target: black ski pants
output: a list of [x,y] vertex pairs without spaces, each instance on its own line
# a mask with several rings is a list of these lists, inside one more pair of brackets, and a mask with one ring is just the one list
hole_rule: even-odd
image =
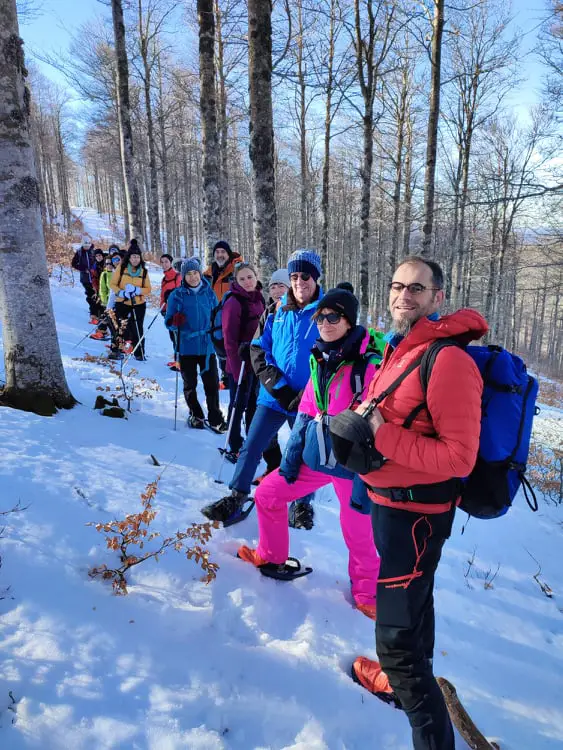
[[[115,314],[121,331],[125,324],[123,339],[127,341],[131,341],[134,348],[143,336],[143,328],[146,309],[146,303],[133,306],[127,304],[123,302],[116,302],[115,307]],[[144,338],[140,345],[136,350],[136,355],[145,356]],[[123,323],[127,320],[126,324]]]
[[454,512],[426,515],[374,504],[372,508],[374,539],[381,561],[377,592],[376,648],[379,661],[410,722],[414,750],[454,750],[454,736],[452,726],[441,690],[433,674],[433,657],[435,633],[434,604],[433,596],[434,578],[444,542],[450,535]]
[[96,300],[96,294],[93,286],[91,282],[89,271],[80,271],[80,281],[84,289],[87,303],[89,308],[90,315],[99,316],[99,305]]
[[203,384],[206,400],[208,415],[208,420],[211,425],[220,425],[223,421],[223,416],[219,404],[218,369],[215,355],[179,355],[180,371],[182,376],[184,396],[191,415],[203,420],[205,416],[197,396],[198,370]]

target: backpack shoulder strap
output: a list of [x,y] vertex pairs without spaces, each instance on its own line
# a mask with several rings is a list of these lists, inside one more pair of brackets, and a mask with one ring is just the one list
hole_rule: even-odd
[[427,409],[426,396],[432,370],[439,352],[443,349],[452,346],[461,347],[460,343],[451,338],[439,339],[430,344],[422,356],[420,364],[420,380],[424,397],[424,400],[412,410],[403,423],[403,427],[410,428],[415,419],[422,410]]

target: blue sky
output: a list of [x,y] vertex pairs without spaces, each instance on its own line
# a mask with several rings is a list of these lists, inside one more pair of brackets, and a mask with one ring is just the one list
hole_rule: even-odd
[[[41,0],[42,12],[38,18],[22,26],[20,32],[26,44],[25,48],[27,57],[33,57],[33,52],[43,52],[56,53],[60,51],[67,51],[71,34],[84,22],[97,15],[110,13],[109,8],[98,0]],[[513,24],[525,32],[523,55],[523,72],[529,80],[514,93],[513,104],[516,110],[528,107],[535,97],[541,86],[540,78],[542,71],[541,65],[531,57],[524,57],[524,53],[534,46],[537,34],[537,27],[546,11],[546,0],[515,0],[512,5],[515,18]],[[64,86],[66,83],[62,75],[48,65],[38,62],[39,67],[48,77]]]

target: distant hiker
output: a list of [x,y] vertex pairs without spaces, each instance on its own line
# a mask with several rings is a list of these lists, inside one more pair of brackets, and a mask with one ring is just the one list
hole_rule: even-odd
[[[315,251],[302,249],[290,255],[288,266],[291,287],[282,305],[268,317],[262,334],[251,342],[251,359],[254,370],[260,381],[258,405],[249,433],[242,447],[230,485],[231,494],[201,510],[208,518],[230,524],[238,517],[244,518],[243,508],[248,502],[253,479],[263,451],[286,421],[293,427],[302,392],[309,378],[309,355],[318,335],[312,317],[322,293],[318,283],[321,273],[321,260]],[[295,527],[311,529],[313,525],[313,509],[308,498],[296,502],[290,514],[290,521]]]
[[184,386],[184,395],[189,411],[188,424],[194,429],[204,429],[206,423],[205,416],[197,395],[198,370],[204,387],[207,409],[207,424],[214,432],[223,433],[227,429],[219,403],[218,370],[210,333],[211,313],[217,305],[217,299],[207,280],[202,277],[199,258],[193,257],[183,261],[181,275],[182,279],[180,287],[172,290],[168,298],[165,322],[167,327],[178,336],[178,345],[180,369]]
[[[258,332],[256,334],[256,339],[262,335],[268,316],[275,313],[283,298],[290,289],[290,281],[287,269],[283,268],[275,270],[270,279],[268,288],[269,292],[269,297],[266,308],[260,320]],[[280,466],[282,455],[278,440],[277,433],[272,439],[269,446],[263,452],[263,458],[266,463],[266,469],[264,473],[253,480],[253,485],[258,485],[262,480],[266,476]],[[257,379],[257,392],[259,388],[259,382]]]
[[362,414],[371,400],[396,386],[376,407],[367,422],[374,437],[374,453],[384,459],[381,468],[361,476],[371,490],[374,539],[382,561],[377,591],[376,647],[379,663],[360,656],[354,663],[353,676],[361,685],[386,701],[396,702],[406,713],[411,725],[414,750],[454,750],[454,736],[446,705],[432,669],[435,631],[433,594],[435,574],[445,540],[449,537],[460,492],[459,478],[469,474],[475,463],[479,444],[483,380],[475,363],[463,349],[453,345],[440,351],[435,362],[425,398],[417,361],[435,340],[452,337],[463,343],[481,338],[487,331],[487,323],[477,311],[465,309],[440,318],[439,309],[444,299],[444,278],[439,264],[421,257],[408,257],[398,267],[389,286],[389,307],[393,323],[382,365],[369,387],[367,399],[358,410]]
[[[142,362],[145,358],[145,343],[143,338],[143,326],[146,310],[146,298],[151,290],[149,275],[136,239],[132,239],[128,251],[123,260],[113,273],[111,283],[111,288],[116,295],[115,306],[115,314],[120,331],[124,329],[123,336],[126,343],[122,352],[126,354],[134,350],[135,359]],[[118,346],[116,342],[112,342],[112,352],[115,356],[118,352]]]
[[340,522],[343,536],[349,552],[349,573],[353,598],[358,609],[371,620],[376,618],[375,599],[379,562],[374,542],[367,494],[364,483],[336,462],[332,450],[328,425],[331,417],[347,409],[356,400],[359,404],[380,362],[384,346],[383,336],[356,324],[359,302],[351,292],[333,288],[318,303],[313,318],[318,329],[318,338],[310,359],[311,374],[299,406],[299,411],[279,469],[265,477],[256,491],[255,498],[259,530],[259,542],[256,550],[243,545],[238,551],[238,557],[258,567],[263,574],[287,580],[300,575],[300,569],[285,563],[289,554],[288,503],[329,484],[333,485],[340,503]]
[[101,302],[99,295],[99,290],[100,278],[104,268],[105,252],[100,248],[96,248],[94,252],[94,262],[92,266],[91,273],[92,286],[93,286],[95,293],[96,317],[100,319],[106,307]]
[[[226,371],[228,375],[230,395],[230,407],[235,409],[229,439],[229,449],[231,457],[235,460],[242,446],[241,423],[244,415],[245,429],[247,436],[256,408],[256,377],[250,363],[250,344],[257,330],[260,318],[266,308],[255,269],[250,264],[242,262],[235,265],[234,278],[222,309],[222,330],[226,354]],[[242,362],[245,363],[244,375],[238,390],[238,397],[235,405],[235,398]]]
[[[230,289],[230,285],[233,280],[234,268],[235,263],[243,260],[240,254],[232,250],[229,244],[226,240],[220,240],[214,244],[213,253],[213,260],[210,266],[204,271],[203,276],[206,278],[220,303],[225,295]],[[228,388],[228,379],[226,371],[226,363],[225,359],[218,357],[221,374],[221,388]]]
[[[182,279],[181,273],[173,268],[173,257],[169,254],[163,254],[160,259],[160,264],[163,271],[163,277],[161,282],[160,303],[160,311],[162,316],[166,319],[166,307],[168,299],[172,291],[181,285]],[[176,344],[176,333],[169,329],[169,333],[174,349],[175,354],[177,349]],[[179,367],[179,363],[173,358],[167,364],[168,367],[173,368]]]
[[72,268],[80,272],[80,282],[83,286],[90,314],[90,323],[96,326],[98,322],[97,313],[98,311],[95,298],[95,291],[92,282],[92,269],[94,264],[93,247],[88,239],[85,235],[82,239],[81,247],[76,251],[71,262]]
[[122,255],[120,250],[119,249],[111,251],[111,248],[110,251],[110,256],[113,267],[115,268],[119,265],[122,260]]

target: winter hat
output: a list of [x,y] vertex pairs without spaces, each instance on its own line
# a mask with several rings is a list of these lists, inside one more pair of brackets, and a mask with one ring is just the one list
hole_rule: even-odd
[[128,251],[129,254],[137,254],[142,255],[140,247],[139,247],[137,239],[133,238],[134,239],[131,239]]
[[314,250],[308,249],[298,249],[289,256],[287,271],[290,277],[292,273],[298,272],[309,273],[316,282],[321,277],[321,261],[320,257]]
[[289,275],[287,269],[282,268],[274,271],[271,277],[269,282],[269,286],[272,286],[274,284],[281,284],[285,285],[289,290],[290,286],[290,282]]
[[352,294],[354,293],[354,288],[353,286],[350,282],[346,281],[342,281],[344,282],[340,282],[336,285],[336,289],[340,289],[348,291]]
[[105,254],[102,248],[96,248],[94,254],[96,256],[101,254],[103,257]]
[[81,239],[81,246],[84,247],[90,247],[91,243],[90,239],[85,235],[83,235]]
[[218,240],[220,241],[216,242],[213,248],[213,256],[215,255],[215,251],[220,248],[224,249],[228,254],[230,259],[232,259],[233,255],[233,253],[228,242],[224,240]]
[[325,308],[342,314],[349,321],[352,326],[356,325],[358,313],[359,303],[356,297],[350,291],[340,288],[334,288],[326,293],[319,301],[317,305],[316,313]]
[[197,271],[201,273],[201,266],[199,258],[194,256],[190,258],[183,261],[181,268],[181,275],[183,280],[187,272],[193,271]]

